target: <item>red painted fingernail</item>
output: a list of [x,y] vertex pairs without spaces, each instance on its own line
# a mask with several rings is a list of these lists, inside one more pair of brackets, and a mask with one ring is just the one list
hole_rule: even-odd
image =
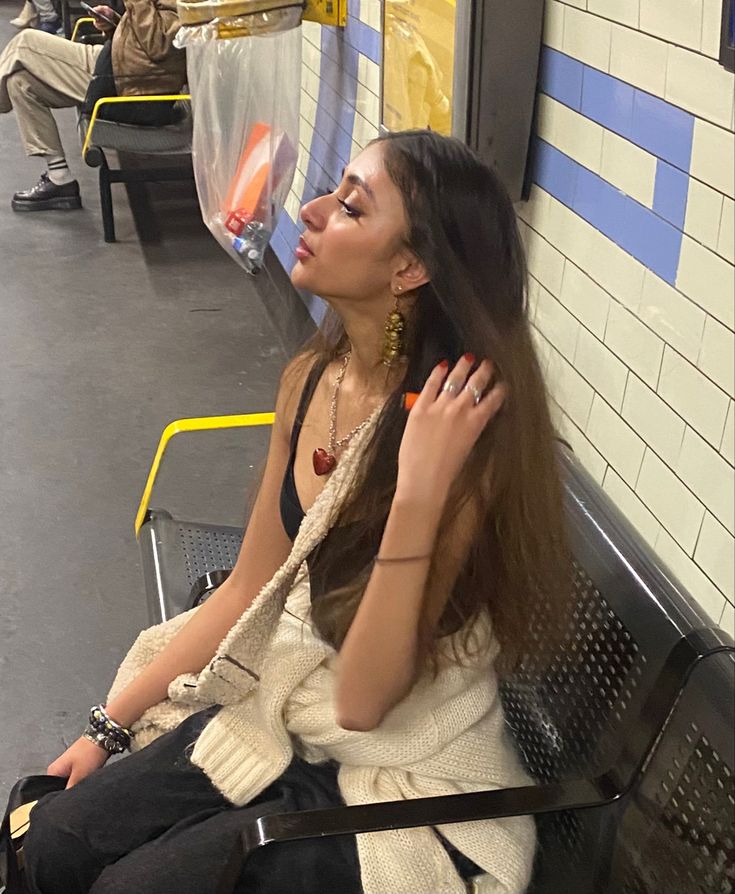
[[476,359],[474,354],[468,352],[464,354],[464,359],[471,364],[474,364]]
[[438,365],[442,368],[448,368],[449,364],[448,360],[444,359]]

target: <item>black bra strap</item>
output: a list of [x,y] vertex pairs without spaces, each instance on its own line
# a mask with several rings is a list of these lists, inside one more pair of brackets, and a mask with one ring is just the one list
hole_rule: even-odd
[[291,432],[290,449],[292,456],[296,447],[301,428],[308,408],[319,381],[328,363],[329,362],[318,359],[312,367],[306,379]]

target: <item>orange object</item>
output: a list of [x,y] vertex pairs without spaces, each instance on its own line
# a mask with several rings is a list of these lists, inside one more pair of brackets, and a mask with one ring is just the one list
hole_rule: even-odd
[[227,216],[234,212],[245,215],[249,215],[264,222],[276,187],[296,163],[296,152],[285,132],[274,132],[270,126],[260,122],[254,125],[250,133],[225,199],[223,205],[222,212]]
[[404,406],[407,411],[410,411],[416,402],[419,396],[419,393],[412,392],[408,392],[404,394]]

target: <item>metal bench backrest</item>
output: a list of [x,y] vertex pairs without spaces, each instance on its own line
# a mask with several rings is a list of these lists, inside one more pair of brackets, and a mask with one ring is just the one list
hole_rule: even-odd
[[[655,736],[657,719],[640,714],[675,646],[693,632],[713,625],[675,582],[599,488],[573,458],[564,455],[568,517],[575,561],[574,610],[551,661],[539,658],[548,629],[558,623],[547,605],[538,605],[532,635],[539,644],[538,654],[530,650],[516,673],[502,684],[502,695],[508,721],[525,764],[538,782],[553,782],[580,776],[594,776],[614,763],[622,742],[632,737],[639,743]],[[539,818],[539,850],[533,892],[561,892],[560,879],[564,879],[564,894],[576,891],[623,891],[607,887],[611,856],[622,806],[582,811],[568,811]]]

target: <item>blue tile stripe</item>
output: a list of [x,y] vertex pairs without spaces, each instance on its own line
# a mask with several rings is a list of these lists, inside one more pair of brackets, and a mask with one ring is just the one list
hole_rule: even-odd
[[656,211],[647,208],[545,141],[537,139],[535,146],[535,182],[667,282],[674,285],[681,249],[683,233]]
[[663,100],[549,47],[543,47],[539,88],[546,94],[652,154],[657,160],[653,207],[649,209],[554,147],[542,140],[537,140],[534,180],[541,186],[670,284],[675,283],[680,256],[687,202],[695,117],[687,112]]
[[543,48],[540,73],[540,88],[543,92],[683,171],[688,172],[690,167],[695,116],[663,100],[548,47]]
[[[349,163],[354,126],[357,89],[357,77],[360,52],[373,58],[375,54],[375,34],[380,46],[380,35],[357,20],[351,23],[348,16],[348,27],[344,29],[321,26],[321,41],[319,94],[303,194],[300,202],[306,203],[319,194],[333,190],[341,178],[343,168]],[[294,252],[303,226],[300,221],[294,223],[285,208],[280,216],[271,244],[279,262],[289,272],[294,262]],[[323,302],[315,296],[303,295],[313,320],[318,323],[325,312]],[[359,5],[353,0],[353,11],[359,15]]]

